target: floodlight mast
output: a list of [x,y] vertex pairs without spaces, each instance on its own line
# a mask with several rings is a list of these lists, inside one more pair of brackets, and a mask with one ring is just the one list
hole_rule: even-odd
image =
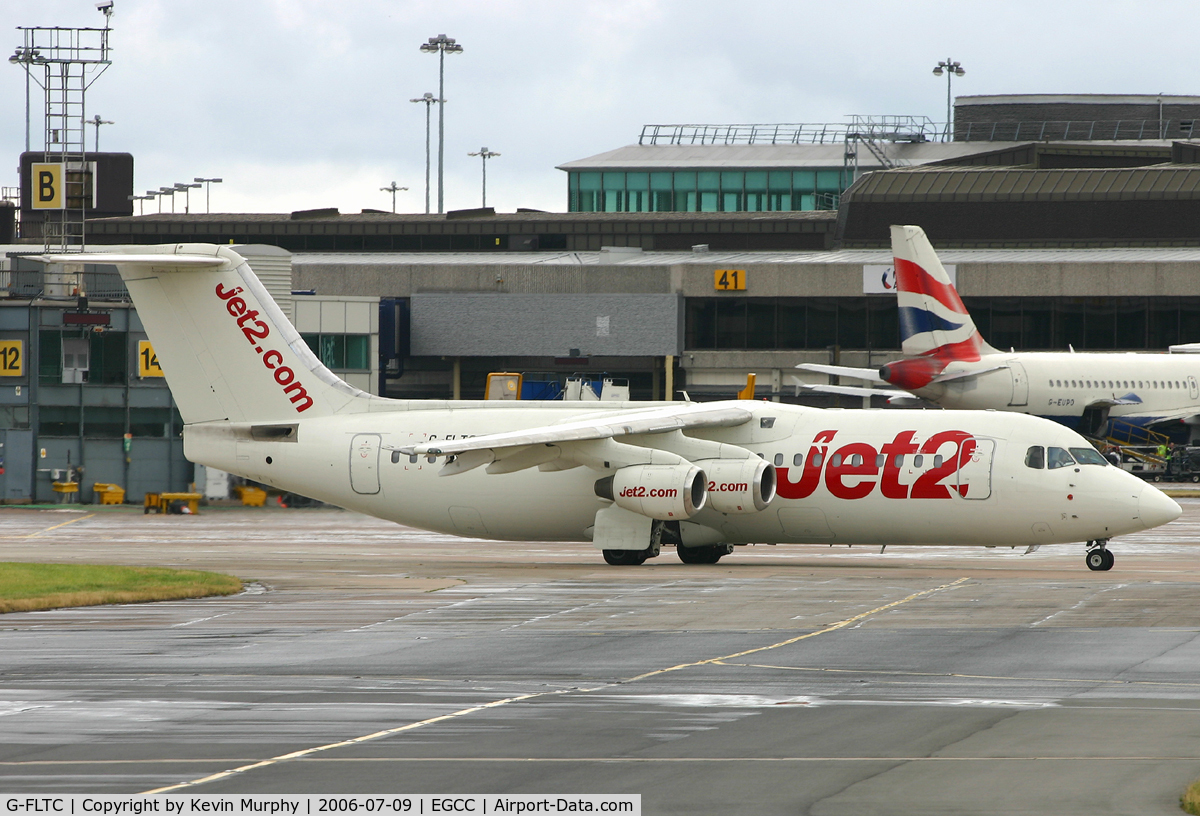
[[962,77],[965,73],[960,63],[947,57],[947,60],[939,62],[933,70],[934,75],[940,77],[945,73],[947,77],[947,106],[946,127],[944,141],[951,141],[953,136],[952,123],[952,105],[951,84],[954,76]]
[[102,120],[99,114],[96,114],[93,119],[87,120],[87,124],[93,125],[96,129],[95,138],[94,152],[99,153],[98,141],[100,126],[114,124],[114,121]]
[[430,215],[430,134],[431,108],[432,104],[444,103],[444,99],[435,99],[432,93],[427,92],[420,98],[409,99],[413,103],[425,103],[426,109],[426,156],[425,179],[425,213]]
[[392,213],[396,213],[396,203],[395,194],[399,191],[407,191],[408,187],[399,187],[394,180],[393,180],[388,187],[383,187],[379,190],[386,192],[390,192],[392,196]]
[[487,160],[491,158],[501,156],[498,152],[489,151],[487,147],[481,147],[480,152],[469,152],[468,155],[474,157],[476,156],[481,157],[482,165],[482,207],[486,207],[486,172]]
[[206,197],[206,214],[210,213],[210,185],[213,183],[222,183],[223,179],[221,178],[205,178],[195,177],[192,181],[199,183],[203,183],[205,187]]
[[439,150],[438,173],[438,210],[439,214],[444,212],[444,57],[446,53],[463,53],[463,46],[444,34],[440,34],[436,37],[429,38],[427,43],[421,45],[420,50],[425,53],[437,53],[439,57],[439,84],[438,99],[443,101],[439,106]]

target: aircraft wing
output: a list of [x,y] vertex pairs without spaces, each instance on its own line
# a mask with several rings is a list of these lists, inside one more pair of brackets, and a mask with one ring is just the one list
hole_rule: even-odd
[[884,382],[880,376],[877,369],[848,367],[820,364],[806,364],[794,366],[798,369],[836,376],[843,376],[870,382]]
[[816,384],[797,383],[801,388],[822,393],[830,393],[851,396],[886,396],[889,402],[894,404],[903,403],[920,403],[922,399],[906,391],[889,389],[852,386],[839,386]]
[[[609,442],[619,437],[641,434],[658,434],[690,428],[728,427],[743,424],[753,417],[752,412],[729,402],[704,404],[669,404],[662,407],[602,414],[596,417],[514,431],[450,440],[436,440],[399,449],[403,454],[453,457],[443,468],[439,475],[452,475],[489,464],[488,473],[503,473],[535,466],[550,470],[565,469],[600,460],[622,460],[622,448],[634,449],[631,445],[599,447],[594,443]],[[654,449],[634,448],[640,454]]]

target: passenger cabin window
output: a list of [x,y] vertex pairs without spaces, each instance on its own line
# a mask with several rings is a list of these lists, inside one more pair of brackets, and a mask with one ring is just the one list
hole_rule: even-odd
[[915,454],[913,460],[913,466],[916,468],[921,468],[923,465],[923,455],[919,454]]
[[801,467],[803,463],[803,454],[797,452],[793,457],[793,466],[797,467]]
[[1035,469],[1043,469],[1045,466],[1045,449],[1041,446],[1032,446],[1028,448],[1025,459],[1025,465],[1030,468]]
[[1048,469],[1054,469],[1073,466],[1075,461],[1067,450],[1057,447],[1050,447],[1048,450]]
[[1074,447],[1069,449],[1077,463],[1081,465],[1097,465],[1104,466],[1110,463],[1097,451],[1093,448],[1089,447],[1077,448]]
[[783,465],[784,457],[782,453],[776,453],[773,459],[773,464],[778,467]]

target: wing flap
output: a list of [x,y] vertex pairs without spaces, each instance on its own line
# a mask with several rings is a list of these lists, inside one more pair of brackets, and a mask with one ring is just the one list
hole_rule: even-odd
[[864,381],[881,383],[885,381],[880,376],[877,369],[848,367],[831,365],[806,363],[797,365],[797,369],[837,376],[843,376]]

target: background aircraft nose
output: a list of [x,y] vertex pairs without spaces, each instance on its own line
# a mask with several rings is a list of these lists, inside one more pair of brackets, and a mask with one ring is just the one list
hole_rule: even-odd
[[1139,518],[1149,527],[1155,527],[1173,521],[1183,513],[1179,504],[1152,485],[1145,485],[1139,496]]

